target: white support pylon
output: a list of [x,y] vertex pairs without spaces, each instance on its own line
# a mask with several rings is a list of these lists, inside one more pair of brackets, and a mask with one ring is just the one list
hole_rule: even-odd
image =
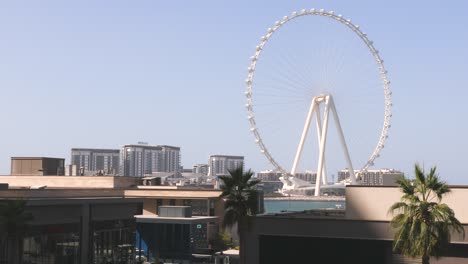
[[311,119],[316,107],[318,106],[316,102],[315,101],[315,97],[314,97],[311,104],[306,120],[301,138],[299,144],[297,152],[294,161],[291,171],[291,175],[294,176],[296,172],[298,162],[299,162],[305,140],[307,136],[310,125]]
[[350,175],[351,181],[352,184],[356,184],[356,176],[353,167],[348,149],[346,143],[342,129],[336,109],[334,102],[332,97],[330,95],[330,99],[332,110],[332,114],[333,112],[336,127],[339,134],[339,136],[344,154],[347,162],[348,167],[348,171]]
[[[316,114],[316,119],[317,133],[319,144],[319,157],[318,161],[315,191],[315,196],[320,196],[320,188],[322,184],[327,184],[327,178],[325,160],[325,154],[329,117],[330,111],[332,112],[338,134],[348,167],[352,184],[356,184],[356,180],[351,160],[337,112],[332,96],[328,94],[315,96],[312,100],[299,144],[296,154],[291,172],[291,175],[294,176],[296,172],[297,166],[301,156],[303,148],[314,113]],[[323,116],[323,124],[322,122],[322,118],[320,110],[320,104],[325,104]]]
[[[316,114],[316,124],[318,140],[318,144],[320,145],[322,132],[321,115],[320,107],[317,107],[315,112]],[[323,177],[321,177],[322,179],[322,184],[327,184],[327,182],[328,176],[327,178],[326,163],[325,158],[324,156],[323,165],[323,169],[322,173]]]

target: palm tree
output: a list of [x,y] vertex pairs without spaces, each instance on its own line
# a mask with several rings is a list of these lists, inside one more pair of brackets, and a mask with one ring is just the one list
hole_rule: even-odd
[[[250,170],[244,172],[242,165],[234,170],[228,170],[230,175],[228,176],[218,176],[223,182],[220,187],[222,191],[220,197],[225,198],[225,210],[222,224],[224,228],[229,227],[230,229],[233,225],[238,224],[247,216],[258,214],[258,205],[257,203],[258,199],[257,192],[253,187],[261,181],[259,180],[251,180],[254,173]],[[238,229],[238,234],[240,234],[239,227]]]
[[453,210],[445,204],[441,203],[443,196],[450,192],[448,185],[440,179],[436,173],[436,167],[431,168],[429,173],[426,176],[420,166],[415,164],[415,179],[413,180],[403,177],[399,178],[397,182],[403,194],[401,201],[392,205],[389,210],[394,216],[390,223],[391,227],[396,229],[393,245],[393,250],[409,257],[422,257],[422,264],[428,264],[430,256],[441,257],[441,251],[449,245],[452,231],[465,235],[463,227],[457,219]]
[[29,223],[33,218],[31,214],[25,211],[26,205],[26,200],[6,200],[1,202],[0,203],[0,232],[2,239],[1,244],[3,244],[3,248],[7,256],[8,262],[14,264],[21,263],[22,255],[22,240],[24,235],[29,227]]

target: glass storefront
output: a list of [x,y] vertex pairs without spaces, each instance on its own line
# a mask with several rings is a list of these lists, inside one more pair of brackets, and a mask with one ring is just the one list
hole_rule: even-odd
[[208,216],[208,200],[200,199],[193,199],[191,200],[190,201],[190,205],[192,209],[192,215],[195,216]]
[[153,261],[156,259],[162,260],[163,259],[168,259],[177,260],[177,264],[185,260],[186,261],[190,259],[193,248],[193,239],[191,239],[191,226],[188,224],[177,224],[163,223],[159,224],[151,223],[138,223],[137,227],[138,231],[138,236],[140,241],[137,241],[137,245],[144,245],[142,255],[147,259]]
[[[79,264],[81,247],[80,242],[80,223],[64,224],[50,225],[32,226],[23,238],[22,255],[22,264]],[[128,220],[92,221],[90,228],[89,263],[100,264],[130,264],[135,263],[135,239],[136,227],[134,218]],[[6,247],[7,239],[1,239],[0,244],[0,263],[8,263],[8,254],[12,254]]]
[[109,264],[107,263],[121,264],[134,263],[135,257],[135,220],[114,220],[112,221],[107,221],[93,222],[93,241],[94,263],[99,264]]
[[28,235],[23,238],[23,263],[48,264],[78,264],[79,262],[80,243],[79,228],[79,224],[62,224],[58,225],[48,225],[32,227]]

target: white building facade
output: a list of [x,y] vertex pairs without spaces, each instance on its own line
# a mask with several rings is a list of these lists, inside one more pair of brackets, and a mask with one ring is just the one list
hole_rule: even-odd
[[229,174],[228,170],[233,170],[239,167],[243,167],[244,161],[244,157],[242,156],[220,155],[211,155],[208,160],[209,170],[208,176],[230,175]]
[[163,145],[152,146],[145,144],[136,144],[134,145],[125,145],[121,148],[120,155],[120,167],[119,174],[123,176],[128,176],[139,177],[157,172],[171,172],[180,173],[180,147],[178,147]]

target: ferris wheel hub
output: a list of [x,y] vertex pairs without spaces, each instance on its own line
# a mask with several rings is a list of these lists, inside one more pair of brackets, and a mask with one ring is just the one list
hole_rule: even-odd
[[330,96],[331,98],[331,95],[327,93],[326,94],[322,94],[314,97],[313,100],[315,100],[317,102],[322,102],[326,101]]

